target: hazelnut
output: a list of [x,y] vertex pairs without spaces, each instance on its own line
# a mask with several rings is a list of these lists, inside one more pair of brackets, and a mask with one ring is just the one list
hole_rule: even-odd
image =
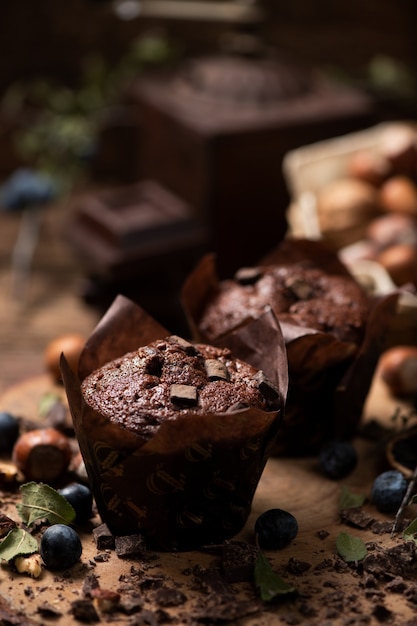
[[360,150],[352,155],[348,161],[347,166],[348,175],[378,187],[388,176],[390,173],[390,164],[383,156],[375,153],[370,150]]
[[405,176],[394,176],[385,181],[380,188],[379,193],[379,202],[381,207],[384,211],[409,215],[413,216],[417,216],[417,185],[409,178]]
[[395,285],[400,286],[404,285],[408,283],[417,284],[417,249],[414,245],[406,244],[397,244],[388,247],[375,256],[375,261],[384,267],[390,276]]
[[408,215],[396,213],[389,213],[375,219],[370,222],[367,229],[367,238],[374,244],[376,248],[382,249],[395,244],[408,244],[417,245],[417,219]]
[[21,473],[29,480],[48,483],[56,481],[63,476],[69,465],[72,455],[69,439],[63,434],[57,430],[52,428],[45,428],[28,431],[19,437],[14,446],[12,453],[12,459]]
[[328,183],[317,193],[317,216],[320,230],[324,240],[338,248],[349,245],[361,239],[365,236],[366,227],[369,222],[381,213],[377,203],[378,190],[370,184],[354,178],[341,178]]
[[381,356],[379,362],[379,368],[380,376],[387,386],[392,394],[396,396],[409,396],[417,393],[417,346],[399,345],[388,349]]
[[62,383],[62,379],[60,369],[60,359],[62,352],[73,372],[77,372],[79,358],[86,341],[84,336],[76,333],[69,333],[57,337],[49,342],[44,352],[44,361],[46,369],[52,376],[55,382]]
[[416,174],[417,164],[417,141],[415,131],[409,126],[399,124],[388,127],[382,132],[379,148],[380,155],[389,162],[393,172],[411,175]]

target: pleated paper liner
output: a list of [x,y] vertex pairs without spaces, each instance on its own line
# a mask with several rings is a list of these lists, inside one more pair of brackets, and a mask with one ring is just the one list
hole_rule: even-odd
[[[113,423],[85,403],[81,390],[81,380],[92,371],[117,357],[170,334],[137,305],[122,296],[118,296],[89,339],[81,356],[78,376],[72,371],[62,356],[62,374],[76,433],[101,518],[116,535],[142,533],[151,546],[164,550],[190,550],[206,544],[217,543],[233,536],[241,530],[249,514],[254,493],[279,431],[283,415],[288,379],[287,363],[281,330],[271,311],[254,323],[252,329],[245,328],[242,337],[237,332],[236,343],[250,360],[262,362],[263,370],[279,391],[279,405],[277,410],[266,411],[250,408],[219,414],[198,415],[192,413],[171,421],[164,421],[152,439],[146,440]],[[264,337],[268,342],[268,351],[261,356],[259,346],[264,345]]]
[[[369,297],[370,308],[362,343],[358,346],[340,340],[331,334],[286,323],[281,325],[288,355],[289,387],[284,420],[274,450],[274,454],[301,455],[315,453],[326,439],[334,437],[350,438],[354,436],[362,415],[362,410],[386,336],[395,319],[398,296],[396,292],[379,298]],[[199,326],[199,320],[206,304],[216,293],[219,284],[214,255],[206,255],[188,277],[183,286],[181,298],[194,338],[202,341],[206,339]],[[307,262],[311,265],[336,274],[349,275],[348,271],[334,252],[320,242],[294,239],[285,241],[260,262],[280,264]],[[227,332],[213,341],[218,345],[228,345],[229,338]],[[269,350],[266,344],[263,349]]]

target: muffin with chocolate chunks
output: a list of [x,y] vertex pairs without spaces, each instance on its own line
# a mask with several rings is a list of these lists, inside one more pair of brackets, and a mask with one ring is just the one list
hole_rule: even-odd
[[[137,305],[119,295],[89,338],[81,355],[77,376],[71,369],[65,358],[61,357],[61,370],[77,437],[100,516],[115,535],[143,534],[149,546],[165,550],[186,550],[224,541],[240,531],[248,518],[256,488],[279,431],[284,411],[288,382],[288,369],[282,332],[275,318],[268,315],[256,321],[249,335],[235,338],[237,351],[228,346],[218,347],[203,343],[192,343],[181,337],[169,334]],[[269,352],[255,355],[249,346],[264,335],[268,336]]]

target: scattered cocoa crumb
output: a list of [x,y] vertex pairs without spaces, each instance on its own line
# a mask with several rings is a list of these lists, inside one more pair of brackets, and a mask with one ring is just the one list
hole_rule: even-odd
[[146,557],[147,550],[145,542],[143,536],[138,534],[131,535],[121,536],[115,537],[115,550],[118,557],[121,558],[140,557],[142,558]]
[[71,612],[75,619],[84,623],[96,623],[100,621],[100,617],[97,613],[92,601],[87,599],[80,599],[72,602],[71,605]]
[[108,549],[113,550],[115,549],[115,539],[113,535],[106,524],[103,523],[99,526],[93,529],[93,536],[96,546],[98,550],[104,550]]
[[322,540],[326,539],[329,535],[330,534],[328,531],[324,530],[318,530],[316,534],[319,539]]
[[179,590],[174,588],[163,586],[155,592],[154,598],[156,605],[161,607],[178,606],[185,603],[187,600],[187,596]]
[[124,613],[128,615],[132,615],[138,612],[143,608],[144,602],[143,598],[138,595],[133,593],[134,594],[125,594],[121,597],[119,605],[120,610],[124,612]]
[[378,604],[374,607],[372,615],[380,622],[386,622],[392,619],[392,612],[388,608],[381,604]]
[[92,591],[99,588],[99,581],[96,575],[94,574],[90,574],[84,579],[82,587],[82,592],[85,597],[91,597]]
[[57,618],[62,616],[62,612],[61,612],[55,607],[46,602],[41,605],[37,607],[37,611],[42,617],[46,619]]
[[348,525],[358,528],[363,529],[369,528],[375,521],[373,517],[364,512],[364,510],[360,507],[352,507],[345,509],[341,510],[340,515],[341,522]]
[[101,552],[93,557],[95,562],[98,563],[105,562],[109,561],[110,558],[110,554],[106,552]]
[[257,547],[251,544],[245,542],[229,541],[223,544],[222,549],[222,573],[225,579],[229,582],[240,582],[249,581],[253,579],[254,566],[259,553]]
[[288,562],[286,569],[289,573],[297,576],[301,575],[305,572],[311,568],[311,564],[291,557]]

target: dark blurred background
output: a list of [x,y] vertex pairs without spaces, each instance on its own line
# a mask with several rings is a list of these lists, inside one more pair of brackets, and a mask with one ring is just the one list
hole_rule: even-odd
[[[86,279],[82,298],[103,309],[119,291],[137,300],[168,325],[178,317],[178,294],[182,281],[203,253],[213,251],[217,254],[220,274],[227,275],[242,265],[255,262],[286,235],[285,212],[290,199],[280,167],[286,151],[319,140],[359,130],[382,121],[398,119],[415,120],[417,111],[417,6],[414,0],[353,0],[343,3],[330,0],[258,0],[112,0],[16,0],[2,3],[0,10],[0,178],[5,179],[21,165],[43,170],[58,178],[64,195],[72,200],[63,219],[63,229],[77,258],[83,260]],[[208,64],[187,66],[194,59],[212,59]],[[144,180],[153,182],[142,189]],[[222,59],[235,60],[225,65]]]

